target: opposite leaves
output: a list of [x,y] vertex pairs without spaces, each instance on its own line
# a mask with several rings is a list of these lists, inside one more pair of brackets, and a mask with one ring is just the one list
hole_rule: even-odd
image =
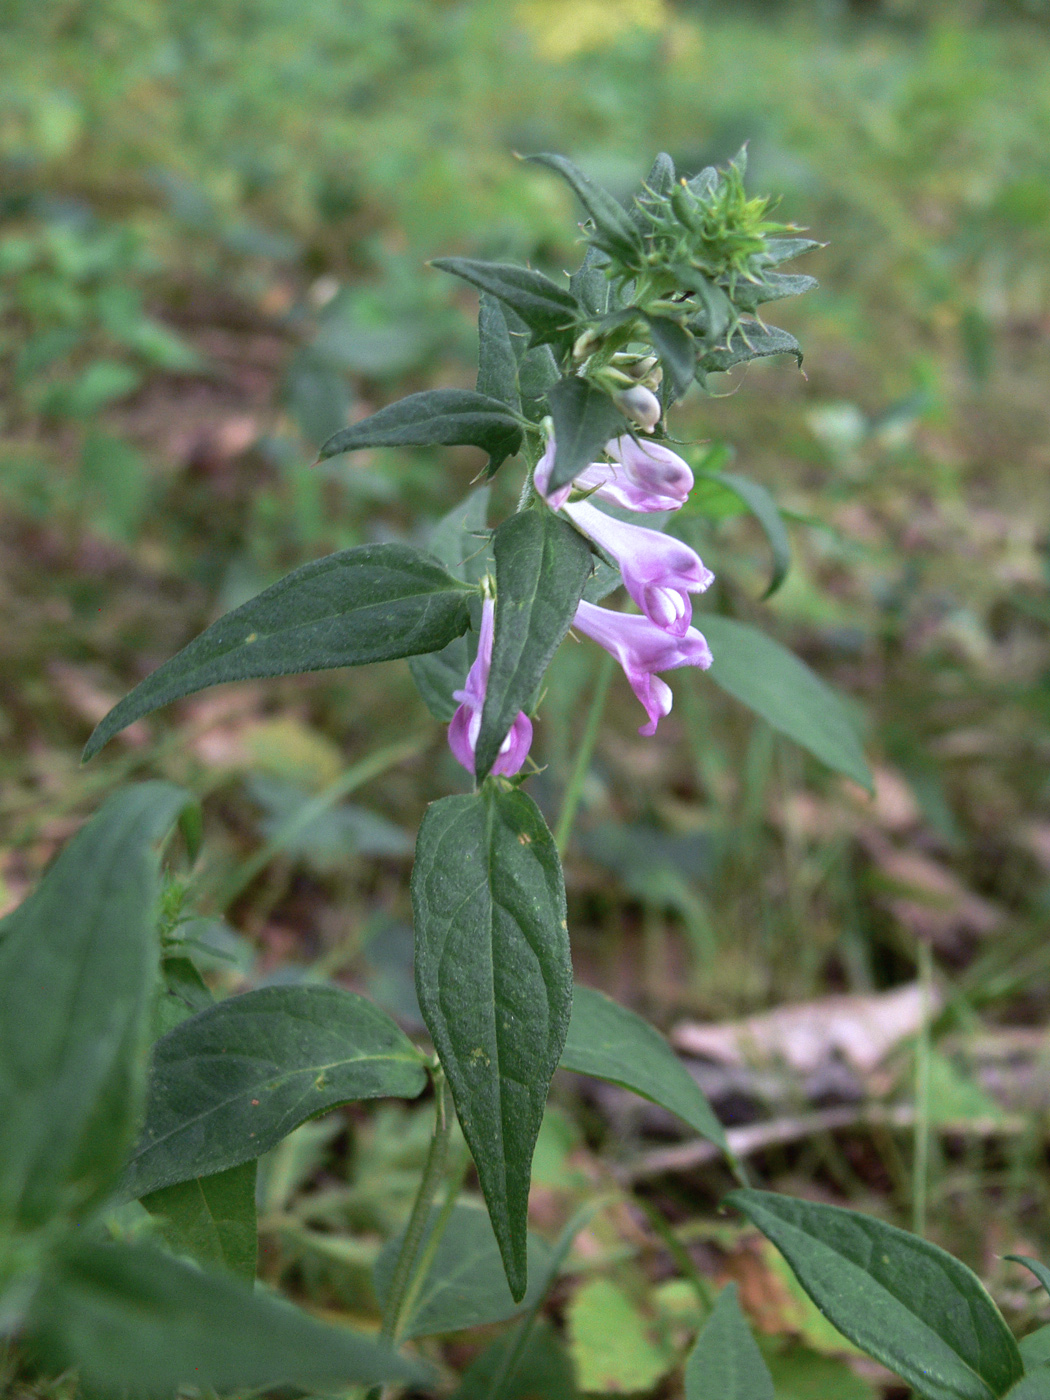
[[536,805],[521,791],[505,791],[490,781],[479,793],[442,799],[429,806],[419,833],[412,883],[416,941],[415,976],[420,1007],[449,1081],[461,1125],[472,1152],[514,1299],[523,1298],[527,1282],[526,1219],[532,1156],[551,1080],[565,1040],[573,998],[563,876],[553,840]]
[[427,555],[403,544],[364,545],[308,563],[220,619],[135,688],[98,725],[84,749],[85,760],[97,753],[109,739],[135,720],[172,701],[223,682],[301,673],[387,660],[440,650],[468,628],[471,590]]
[[387,406],[366,418],[336,433],[325,442],[319,453],[320,461],[353,450],[379,446],[473,445],[489,454],[488,474],[492,475],[506,458],[519,451],[522,435],[518,423],[505,404],[484,394],[460,389],[437,389],[412,394]]

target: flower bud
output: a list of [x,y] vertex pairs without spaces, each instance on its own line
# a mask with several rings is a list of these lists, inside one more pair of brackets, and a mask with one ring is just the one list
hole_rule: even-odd
[[644,431],[651,432],[659,422],[662,412],[659,400],[651,390],[640,384],[613,394],[614,401],[627,417],[639,425]]

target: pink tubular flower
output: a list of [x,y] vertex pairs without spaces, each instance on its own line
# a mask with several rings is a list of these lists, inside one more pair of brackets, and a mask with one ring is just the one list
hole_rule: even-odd
[[[449,745],[458,762],[473,776],[475,769],[475,751],[480,728],[492,657],[494,629],[494,601],[487,597],[483,602],[477,657],[470,669],[463,689],[453,693],[453,698],[461,702],[450,723],[448,733]],[[507,776],[515,775],[523,765],[531,744],[533,731],[531,722],[524,712],[519,712],[503,742],[490,772]]]
[[537,489],[554,509],[560,509],[573,489],[589,490],[597,497],[633,511],[646,512],[676,510],[683,504],[693,487],[694,479],[691,470],[682,458],[660,443],[639,444],[627,434],[607,443],[605,450],[614,462],[595,462],[584,468],[571,483],[548,495],[547,490],[555,449],[552,438],[535,470],[534,480]]
[[672,690],[654,673],[691,665],[707,668],[713,660],[707,642],[699,632],[691,627],[679,639],[656,626],[647,618],[615,612],[581,601],[574,618],[574,627],[596,641],[613,655],[621,665],[633,690],[648,714],[649,722],[638,730],[644,736],[654,735],[660,719],[670,713],[672,706]]
[[627,591],[650,621],[676,638],[685,636],[690,625],[692,612],[689,594],[704,591],[715,578],[693,549],[671,536],[615,519],[587,502],[578,502],[564,506],[564,512],[582,532],[618,561]]

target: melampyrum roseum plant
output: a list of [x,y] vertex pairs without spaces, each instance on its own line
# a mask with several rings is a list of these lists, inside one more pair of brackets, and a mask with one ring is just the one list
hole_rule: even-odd
[[[190,799],[166,783],[147,783],[116,794],[66,848],[31,897],[0,925],[0,1328],[45,1375],[72,1366],[92,1389],[167,1395],[184,1383],[213,1390],[430,1383],[426,1368],[396,1349],[407,1338],[519,1316],[518,1331],[498,1345],[484,1393],[497,1397],[510,1385],[578,1220],[552,1250],[526,1231],[531,1162],[551,1078],[558,1065],[622,1085],[664,1106],[725,1150],[727,1141],[705,1098],[660,1035],[632,1012],[573,982],[561,863],[554,839],[524,786],[543,676],[570,627],[618,660],[653,732],[673,706],[666,672],[693,665],[830,766],[870,786],[859,744],[843,704],[808,668],[754,628],[715,613],[693,614],[713,575],[688,543],[643,521],[673,519],[689,501],[696,474],[671,444],[669,414],[693,384],[758,356],[801,353],[794,338],[761,319],[763,305],[814,285],[778,266],[817,245],[768,219],[768,201],[746,197],[743,158],[685,181],[662,154],[627,209],[558,155],[534,157],[567,179],[586,210],[583,263],[565,285],[527,268],[450,257],[435,264],[480,291],[478,387],[414,393],[335,435],[321,457],[387,445],[471,445],[487,453],[487,477],[520,456],[525,473],[518,511],[491,527],[484,485],[446,516],[427,551],[396,543],[366,545],[311,562],[222,618],[141,684],[101,722],[86,747],[88,758],[131,721],[212,684],[410,657],[414,678],[474,789],[432,803],[419,830],[413,879],[416,990],[435,1053],[414,1044],[384,1012],[356,994],[328,985],[271,986],[214,1002],[174,930],[158,923],[158,843],[181,816],[193,843]],[[1050,1328],[1017,1343],[975,1275],[940,1249],[867,1216],[742,1187],[727,1199],[775,1243],[830,1321],[931,1400],[1050,1396]],[[306,1119],[356,1099],[419,1096],[432,1083],[436,1108],[432,1143],[406,1229],[381,1254],[374,1278],[385,1316],[378,1340],[326,1326],[246,1286],[256,1273],[255,1161]],[[687,1400],[769,1400],[773,1385],[730,1287],[720,1297],[685,1367]],[[491,1224],[450,1195],[434,1210],[454,1117],[470,1147]],[[787,570],[787,536],[770,494],[745,476],[703,471],[756,515],[773,549],[775,588]],[[105,1236],[103,1211],[141,1200],[167,1247]],[[622,584],[631,608],[600,606]]]

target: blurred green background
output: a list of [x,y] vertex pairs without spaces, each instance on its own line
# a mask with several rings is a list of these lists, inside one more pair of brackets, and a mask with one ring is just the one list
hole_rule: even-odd
[[[465,783],[402,665],[214,691],[135,728],[82,771],[78,749],[111,702],[217,615],[306,559],[373,538],[418,540],[466,491],[481,462],[469,451],[369,453],[314,466],[317,445],[339,426],[414,388],[472,382],[472,297],[425,262],[452,253],[528,261],[555,275],[577,263],[576,207],[554,175],[515,161],[515,152],[561,151],[625,199],[662,148],[688,173],[749,145],[749,185],[828,246],[798,265],[822,285],[775,316],[802,341],[806,364],[762,362],[689,398],[673,424],[693,463],[730,465],[767,485],[784,508],[795,554],[787,585],[760,605],[769,559],[753,522],[729,505],[700,541],[722,589],[714,603],[762,623],[850,697],[879,779],[874,803],[826,774],[691,673],[675,677],[676,711],[655,740],[638,739],[636,704],[617,682],[567,865],[577,968],[666,1027],[685,1014],[723,1018],[830,993],[886,992],[915,977],[917,938],[931,940],[940,978],[945,1081],[974,1118],[990,1110],[967,1053],[1037,1039],[1050,1005],[1050,573],[1050,7],[1037,1],[839,0],[722,5],[651,0],[523,0],[519,5],[399,0],[6,0],[0,6],[0,737],[0,903],[12,905],[100,794],[135,773],[162,772],[206,795],[209,839],[191,899],[240,977],[337,973],[409,1012],[406,880],[412,835],[426,800]],[[932,1202],[938,1238],[987,1272],[1005,1248],[1050,1246],[1039,1105],[1032,1130],[1002,1141],[939,1145]],[[768,1180],[819,1180],[890,1215],[908,1201],[907,1144],[822,1138],[763,1161]],[[538,725],[536,798],[556,817],[598,663],[589,648],[567,644],[555,665]],[[418,734],[418,750],[290,837],[281,825],[373,750]],[[495,506],[513,504],[521,472],[503,468]]]

